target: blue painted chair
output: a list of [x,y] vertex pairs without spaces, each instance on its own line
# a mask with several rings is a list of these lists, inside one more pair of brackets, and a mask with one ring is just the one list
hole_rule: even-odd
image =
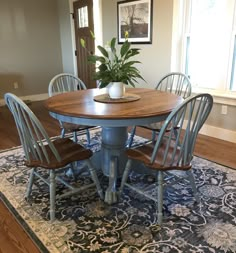
[[[61,73],[52,78],[50,82],[48,87],[48,91],[49,97],[59,94],[67,92],[77,91],[78,90],[87,89],[86,86],[81,79],[71,74],[67,73]],[[89,145],[90,143],[90,134],[89,130],[90,128],[94,128],[94,126],[91,126],[81,125],[59,121],[61,129],[61,137],[63,138],[65,135],[65,133],[73,133],[73,139],[76,143],[77,141],[77,133],[80,131],[86,131],[87,141]]]
[[[127,149],[126,153],[128,157],[127,165],[123,174],[121,185],[119,192],[120,196],[123,191],[124,186],[126,186],[140,194],[141,194],[157,203],[158,224],[162,224],[163,215],[162,211],[163,207],[163,185],[168,184],[167,175],[171,171],[185,171],[184,175],[179,179],[184,179],[186,174],[192,186],[194,194],[198,200],[199,199],[193,175],[191,169],[191,161],[192,161],[195,144],[199,131],[208,117],[213,105],[213,99],[211,95],[207,94],[201,94],[188,98],[170,114],[163,124],[157,139],[156,143],[152,143],[141,146],[135,149]],[[140,163],[154,174],[157,182],[157,198],[145,193],[145,191],[132,184],[127,182],[130,170],[134,170],[138,167],[137,162]],[[180,126],[179,127],[177,138],[172,138],[172,134],[176,125]],[[171,129],[168,135],[166,133],[167,128]],[[132,167],[134,160],[137,165]]]
[[[50,220],[54,222],[55,216],[55,202],[56,198],[60,198],[75,194],[96,185],[99,196],[103,199],[103,193],[95,170],[90,160],[93,154],[90,149],[86,149],[79,144],[74,142],[68,138],[59,138],[52,141],[50,139],[44,128],[38,119],[26,104],[21,99],[10,93],[5,93],[5,101],[10,110],[13,115],[25,156],[25,165],[31,169],[28,186],[26,194],[26,198],[29,198],[35,178],[36,176],[45,183],[49,187],[50,193]],[[94,183],[90,183],[79,188],[75,188],[72,184],[70,184],[58,174],[67,169],[67,165],[71,164],[72,167],[75,161],[83,161],[90,173]],[[68,187],[68,191],[56,197],[56,184],[58,181]]]
[[[175,94],[179,96],[181,96],[185,99],[191,95],[191,91],[192,87],[191,83],[188,77],[184,74],[180,72],[172,72],[161,78],[161,79],[156,86],[155,89],[158,90]],[[138,126],[152,131],[152,141],[154,142],[158,133],[159,133],[162,126],[163,122],[159,122],[146,125],[144,125]],[[136,130],[136,126],[134,126],[131,131],[130,137],[128,141],[128,145],[129,149],[132,146],[133,140]],[[177,131],[178,127],[176,126],[174,133],[175,137],[177,135]],[[168,133],[171,129],[171,127],[170,129],[165,129]]]

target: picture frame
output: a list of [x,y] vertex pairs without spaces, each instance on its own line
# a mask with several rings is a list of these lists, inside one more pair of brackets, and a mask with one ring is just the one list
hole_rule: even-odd
[[117,11],[118,43],[120,44],[124,42],[128,33],[128,41],[134,44],[152,44],[152,30],[153,8],[153,0],[127,0],[123,1],[117,2]]

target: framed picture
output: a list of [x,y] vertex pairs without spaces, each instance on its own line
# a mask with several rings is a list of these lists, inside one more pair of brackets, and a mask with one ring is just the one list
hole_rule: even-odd
[[153,0],[127,0],[125,1],[117,2],[118,34],[118,44],[123,43],[127,34],[128,34],[128,38],[129,42],[137,44],[148,44],[152,43],[152,20],[153,4]]

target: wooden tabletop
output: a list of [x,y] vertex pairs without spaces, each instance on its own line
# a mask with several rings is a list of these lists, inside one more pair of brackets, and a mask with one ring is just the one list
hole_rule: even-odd
[[66,116],[93,119],[115,120],[117,119],[121,120],[156,117],[157,116],[169,114],[173,109],[183,101],[181,97],[173,94],[159,91],[151,89],[141,88],[131,88],[126,90],[125,92],[139,95],[141,99],[126,103],[103,103],[94,101],[94,97],[102,93],[104,89],[91,89],[83,90],[61,94],[51,97],[45,101],[45,106],[52,114],[57,115],[62,115]]

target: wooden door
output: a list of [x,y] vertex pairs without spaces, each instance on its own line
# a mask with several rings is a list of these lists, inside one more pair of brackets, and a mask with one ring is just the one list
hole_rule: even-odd
[[[86,84],[87,88],[96,88],[96,81],[92,80],[92,76],[95,70],[95,65],[88,63],[87,56],[88,58],[88,54],[93,54],[95,50],[95,44],[94,40],[91,35],[91,31],[94,32],[93,9],[93,0],[78,0],[73,3],[74,15],[75,35],[76,45],[77,67],[78,73],[78,77]],[[80,41],[81,37],[85,40],[86,44],[86,49],[81,46]]]

